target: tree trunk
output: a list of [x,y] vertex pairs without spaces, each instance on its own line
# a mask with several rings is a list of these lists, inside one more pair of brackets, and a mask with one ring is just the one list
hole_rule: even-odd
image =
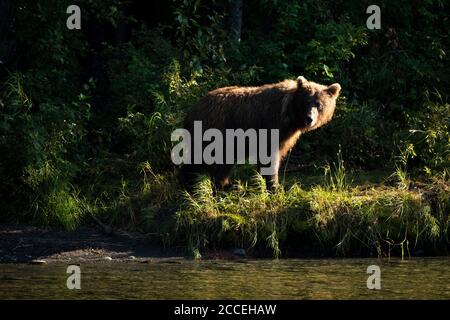
[[14,56],[15,46],[15,42],[13,37],[14,29],[14,15],[13,17],[14,9],[14,2],[10,0],[2,0],[0,3],[0,64],[3,64],[7,66],[11,64]]
[[242,20],[242,11],[243,1],[241,0],[229,0],[229,31],[232,39],[237,42],[240,42],[241,38]]

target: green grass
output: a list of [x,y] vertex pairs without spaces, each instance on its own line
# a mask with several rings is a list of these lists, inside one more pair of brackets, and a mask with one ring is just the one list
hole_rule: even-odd
[[439,214],[423,191],[415,190],[404,190],[393,187],[381,187],[365,188],[351,187],[339,190],[320,185],[315,186],[307,190],[295,184],[287,190],[283,189],[275,194],[270,194],[262,187],[250,187],[238,183],[235,189],[227,193],[214,193],[210,180],[206,179],[200,182],[195,193],[186,195],[186,201],[177,212],[177,236],[184,235],[191,250],[199,250],[215,246],[224,247],[235,246],[247,248],[269,249],[275,258],[283,254],[283,247],[290,247],[291,252],[294,244],[298,243],[301,248],[315,249],[317,254],[328,254],[344,256],[375,254],[382,256],[397,252],[403,257],[409,254],[411,250],[423,249],[430,244],[448,243],[448,228],[449,220],[448,193],[445,201],[440,200],[441,209]]
[[140,229],[156,241],[167,246],[184,245],[193,257],[200,257],[205,250],[238,247],[258,255],[278,257],[297,255],[355,256],[387,256],[394,255],[403,257],[419,254],[446,254],[449,247],[448,233],[450,221],[450,184],[448,180],[436,178],[425,183],[411,180],[408,188],[396,183],[389,174],[378,172],[346,172],[342,161],[327,167],[322,175],[310,176],[310,180],[292,176],[282,189],[273,194],[268,192],[261,176],[256,175],[249,179],[234,180],[233,189],[226,191],[216,191],[209,177],[200,177],[195,189],[190,194],[177,186],[175,174],[156,174],[147,162],[140,167],[141,182],[131,186],[121,181],[121,187],[110,195],[110,202],[97,212],[109,224],[132,229]]

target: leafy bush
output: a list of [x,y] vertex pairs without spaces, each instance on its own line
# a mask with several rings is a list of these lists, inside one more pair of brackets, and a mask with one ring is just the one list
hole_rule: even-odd
[[5,220],[20,220],[46,224],[61,224],[68,228],[75,228],[75,222],[81,214],[76,199],[76,193],[71,185],[71,181],[83,167],[84,154],[78,152],[83,150],[84,138],[86,134],[85,126],[91,108],[84,95],[80,95],[79,100],[68,105],[54,105],[45,103],[35,106],[25,92],[22,75],[12,74],[5,85],[6,89],[2,98],[2,106],[0,132],[1,172],[3,180],[1,193],[7,196],[2,198],[2,207],[7,209],[2,212],[1,218]]
[[450,112],[450,104],[444,101],[442,96],[437,92],[433,98],[427,96],[428,100],[423,105],[423,109],[417,112],[408,114],[408,121],[410,128],[407,135],[405,134],[401,142],[405,145],[411,145],[414,149],[413,155],[416,166],[424,171],[427,175],[432,176],[441,173],[448,177],[450,172]]

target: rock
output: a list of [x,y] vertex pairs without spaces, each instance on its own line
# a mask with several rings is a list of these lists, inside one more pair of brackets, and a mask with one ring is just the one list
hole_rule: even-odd
[[240,257],[246,257],[247,255],[246,256],[246,251],[242,248],[235,248],[235,250],[234,248],[232,252],[233,254],[234,255]]
[[105,259],[103,260],[112,261],[113,259],[111,257],[107,256],[103,258]]
[[130,256],[129,257],[130,260],[135,260],[136,258],[136,257],[132,255]]
[[159,263],[164,264],[179,264],[183,263],[181,261],[173,260],[163,260],[159,261]]
[[143,260],[139,263],[153,263],[153,260],[149,259],[150,260]]
[[44,260],[34,259],[36,260],[32,260],[30,263],[30,264],[35,265],[40,265],[47,264],[47,262],[48,261]]

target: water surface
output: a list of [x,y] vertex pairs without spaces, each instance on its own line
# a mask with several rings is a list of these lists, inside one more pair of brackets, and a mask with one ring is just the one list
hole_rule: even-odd
[[[388,260],[366,259],[306,259],[227,261],[195,261],[179,259],[169,260],[156,260],[150,263],[109,261],[81,263],[81,290],[68,290],[66,284],[68,263],[51,263],[46,265],[0,264],[0,299],[450,299],[450,257],[443,258],[426,258],[405,260],[395,259]],[[366,284],[368,275],[366,271],[369,265],[378,265],[381,269],[381,290],[368,290]]]

